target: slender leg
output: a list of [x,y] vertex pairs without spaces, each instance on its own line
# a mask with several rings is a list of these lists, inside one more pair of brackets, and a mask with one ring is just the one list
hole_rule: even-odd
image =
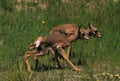
[[71,45],[70,45],[67,50],[67,54],[68,58],[69,58],[71,50]]
[[[37,57],[45,55],[44,52],[31,51],[29,51],[25,53],[24,57],[25,63],[27,67],[28,72],[32,73],[32,71],[30,65],[29,58],[32,57]],[[39,66],[38,65],[37,59],[36,61],[36,66],[35,67]]]
[[24,56],[24,58],[27,68],[28,72],[32,73],[32,72],[29,61],[29,55],[28,57],[27,52]]
[[62,68],[60,64],[60,61],[58,60],[60,60],[57,54],[57,51],[55,51],[52,49],[49,50],[51,51],[54,56],[55,54],[55,59],[56,57],[57,64],[59,68]]
[[38,58],[36,56],[34,57],[35,61],[35,70],[37,70],[39,62]]
[[75,71],[78,71],[80,69],[76,67],[69,59],[64,50],[60,47],[57,49],[59,49],[63,57],[70,65]]

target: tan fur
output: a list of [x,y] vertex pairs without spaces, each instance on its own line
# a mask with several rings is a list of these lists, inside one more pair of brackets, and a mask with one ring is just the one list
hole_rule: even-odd
[[53,28],[50,32],[51,35],[55,35],[60,34],[61,36],[61,34],[66,36],[66,39],[70,42],[72,42],[78,38],[78,33],[79,27],[77,25],[73,24],[61,24],[63,25],[59,25]]
[[[32,72],[31,67],[30,69],[30,64],[28,59],[31,57],[35,57],[35,58],[45,55],[46,52],[47,54],[47,51],[51,51],[53,54],[54,55],[55,55],[58,65],[58,66],[62,67],[61,66],[58,59],[58,55],[56,54],[54,49],[58,50],[63,57],[70,65],[73,69],[77,71],[78,70],[79,70],[69,59],[66,53],[65,54],[65,50],[62,48],[67,47],[69,48],[70,46],[70,42],[66,40],[65,36],[61,35],[54,35],[45,37],[42,36],[38,37],[37,40],[35,40],[34,44],[31,46],[36,45],[34,46],[35,48],[37,43],[38,43],[39,40],[40,45],[38,45],[44,48],[41,48],[39,51],[35,50],[34,52],[33,48],[31,51],[26,52],[24,56],[25,62],[27,66],[27,70],[30,72]],[[38,63],[38,59],[36,63],[36,67]]]

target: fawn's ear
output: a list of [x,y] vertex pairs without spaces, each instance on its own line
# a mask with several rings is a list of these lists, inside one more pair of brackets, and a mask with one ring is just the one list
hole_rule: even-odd
[[93,25],[92,26],[92,22],[91,22],[88,24],[90,29],[91,29]]

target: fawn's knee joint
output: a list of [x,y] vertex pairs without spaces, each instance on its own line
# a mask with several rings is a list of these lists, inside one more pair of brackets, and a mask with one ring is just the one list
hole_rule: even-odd
[[28,59],[29,57],[27,54],[27,52],[24,56],[24,60]]

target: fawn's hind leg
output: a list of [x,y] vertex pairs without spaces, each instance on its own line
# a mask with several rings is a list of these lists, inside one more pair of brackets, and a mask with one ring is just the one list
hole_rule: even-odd
[[24,58],[25,63],[27,67],[27,71],[31,73],[32,71],[30,66],[29,59],[30,55],[29,57],[28,53],[25,53]]
[[35,56],[34,58],[35,60],[35,70],[39,69],[38,68],[38,66],[39,62],[38,57]]
[[[31,57],[35,57],[44,56],[46,54],[43,52],[33,51],[29,51],[25,53],[24,58],[27,68],[28,72],[32,73],[30,72],[32,72],[30,65],[29,58]],[[36,57],[36,63],[35,67],[37,68],[38,64],[38,59]]]

